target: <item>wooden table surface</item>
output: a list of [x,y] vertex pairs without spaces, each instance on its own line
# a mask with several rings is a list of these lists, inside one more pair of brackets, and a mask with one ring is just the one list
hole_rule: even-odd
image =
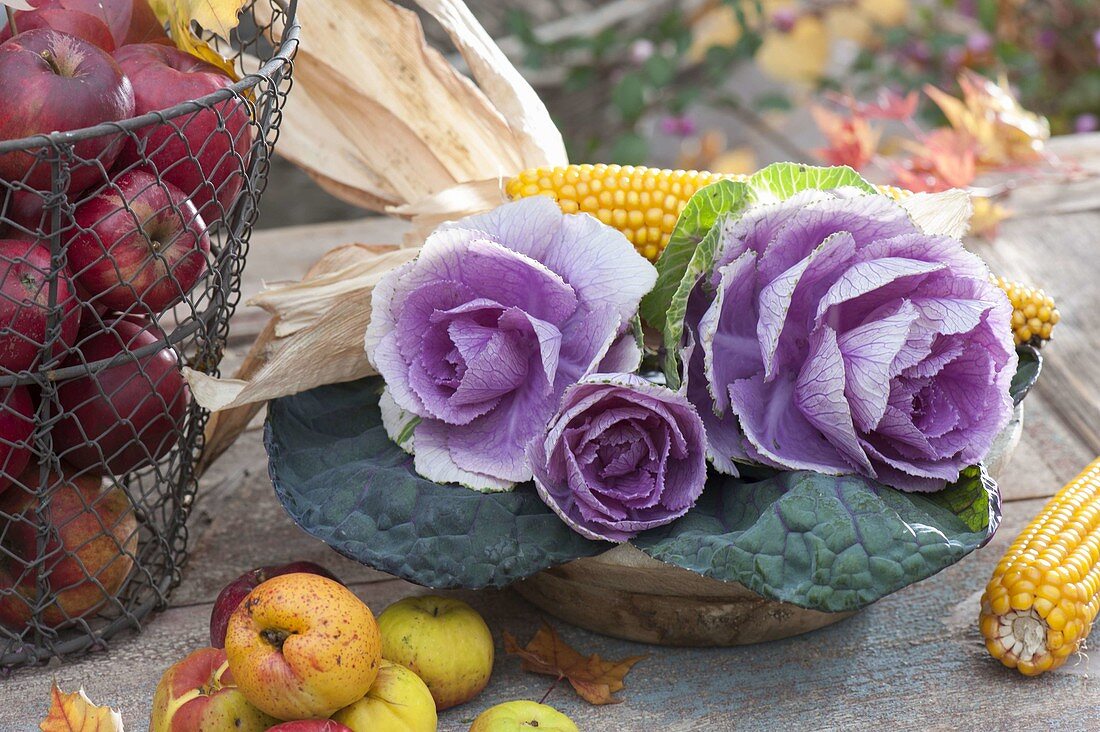
[[[893,595],[842,623],[796,638],[756,646],[725,649],[684,649],[649,647],[599,636],[552,621],[579,650],[611,658],[649,652],[628,677],[621,705],[591,708],[566,688],[556,688],[547,700],[574,718],[582,730],[879,729],[1100,730],[1100,669],[1100,661],[1081,655],[1040,679],[1026,679],[1001,667],[987,655],[975,624],[981,588],[1008,544],[1053,492],[1100,452],[1100,292],[1095,283],[1100,274],[1100,194],[1095,181],[1071,186],[1030,187],[1012,199],[1018,215],[1004,224],[997,242],[971,244],[1001,273],[1043,286],[1057,298],[1063,316],[1036,391],[1027,399],[1024,437],[1001,482],[1006,501],[1004,523],[992,543],[942,573]],[[271,489],[257,424],[205,476],[190,524],[192,555],[168,610],[153,619],[143,634],[114,639],[108,651],[74,662],[18,671],[0,683],[0,731],[34,730],[47,707],[50,684],[55,678],[65,690],[84,685],[92,699],[121,709],[128,730],[147,730],[151,696],[162,671],[192,649],[205,645],[211,602],[225,582],[253,566],[305,559],[320,562],[342,576],[376,613],[398,598],[426,590],[343,559],[296,528],[278,504]],[[497,640],[498,657],[490,687],[475,701],[440,715],[440,731],[464,731],[480,710],[507,699],[543,697],[552,680],[520,672],[518,660],[502,654],[500,633],[505,629],[526,640],[543,620],[538,611],[510,591],[454,592],[484,614]],[[255,233],[244,290],[254,292],[263,280],[294,278],[327,247],[348,241],[388,241],[397,236],[394,223],[376,220]],[[1100,136],[1058,140],[1059,153],[1100,171]],[[264,318],[244,307],[236,321],[233,342],[242,351]],[[1100,629],[1090,639],[1100,646]]]

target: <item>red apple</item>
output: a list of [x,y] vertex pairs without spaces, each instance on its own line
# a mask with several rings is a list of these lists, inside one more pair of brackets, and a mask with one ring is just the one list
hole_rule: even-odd
[[[24,32],[0,45],[0,140],[18,139],[37,134],[73,130],[132,117],[134,110],[134,94],[130,82],[108,53],[80,38],[50,29],[36,29]],[[75,157],[81,160],[70,168],[69,195],[75,195],[102,179],[102,171],[113,164],[122,147],[124,136],[107,134],[79,141],[74,144]],[[43,154],[42,148],[30,151],[16,151],[0,155],[0,180],[18,182],[38,191],[51,191],[51,168],[31,153]],[[19,207],[41,207],[42,199],[32,194],[33,200]],[[22,210],[25,219],[30,214]]]
[[[208,109],[203,109],[139,131],[136,142],[129,139],[119,158],[119,167],[148,166],[188,195],[205,221],[213,225],[233,206],[245,180],[244,172],[249,159],[252,136],[248,107],[243,100],[231,98]],[[158,44],[127,45],[115,52],[115,58],[133,84],[138,115],[163,109],[215,92],[233,83],[220,69],[176,48]]]
[[[20,485],[10,487],[0,498],[0,513],[12,517],[0,537],[0,623],[17,630],[26,626],[38,606],[38,622],[49,627],[58,627],[93,613],[118,592],[130,571],[138,544],[137,523],[132,505],[126,493],[116,486],[104,487],[99,476],[85,474],[69,475],[49,474],[44,487],[39,488],[39,465],[31,465],[19,479]],[[44,581],[48,597],[39,602],[37,597],[39,580]],[[38,545],[42,526],[49,526],[43,548]]]
[[[168,36],[163,25],[157,18],[150,5],[148,0],[131,0],[132,12],[129,28],[123,41],[120,45],[150,43],[161,43],[167,45],[172,45],[172,41]],[[101,2],[101,0],[62,0],[66,2]],[[119,0],[123,3],[128,0]]]
[[334,720],[328,719],[314,719],[310,720],[299,720],[288,722],[284,722],[270,728],[265,732],[355,732],[350,728]]
[[[117,43],[104,19],[80,10],[67,9],[57,0],[37,3],[34,10],[15,12],[14,17],[18,32],[44,28],[66,33],[83,39],[109,53],[115,50]],[[6,27],[0,31],[0,42],[8,40],[13,34],[10,27]]]
[[297,561],[285,565],[260,567],[246,572],[224,587],[215,600],[210,622],[211,647],[223,648],[229,619],[240,603],[256,587],[273,577],[294,573],[307,573],[316,574],[340,583],[340,580],[322,566],[308,561]]
[[154,696],[150,724],[151,732],[263,732],[277,721],[253,706],[235,685],[223,649],[204,648],[195,651],[171,667],[162,675]]
[[151,318],[146,314],[133,312],[121,313],[109,309],[103,306],[86,303],[82,303],[82,311],[80,327],[76,340],[77,347],[86,340],[94,337],[104,331],[114,330],[117,322],[128,322],[138,326],[142,330],[147,331],[158,340],[166,340],[167,334],[156,319]]
[[32,455],[30,441],[33,433],[35,421],[35,407],[27,386],[13,386],[0,391],[3,400],[0,404],[0,495],[8,488],[13,480],[22,473]]
[[[0,369],[10,372],[17,372],[29,369],[39,361],[47,341],[50,316],[50,285],[48,280],[51,269],[50,252],[46,247],[34,242],[18,240],[0,240]],[[60,305],[61,318],[59,333],[52,349],[53,356],[60,356],[75,342],[81,315],[81,309],[65,269],[57,271],[55,289],[56,302]]]
[[[17,12],[15,16],[17,29],[23,31],[32,28],[24,22],[24,15],[50,8],[58,8],[83,13],[93,17],[107,28],[111,38],[111,50],[129,43],[160,42],[170,42],[163,27],[157,19],[147,0],[30,0],[29,4],[36,10]],[[65,28],[50,25],[50,27],[68,32]]]
[[76,208],[74,219],[77,227],[67,245],[68,263],[79,291],[86,300],[119,311],[128,311],[136,307],[147,313],[160,313],[181,301],[206,273],[210,244],[204,222],[182,192],[170,183],[159,181],[151,174],[139,170],[121,174],[111,184]]
[[65,366],[110,359],[123,352],[129,357],[120,364],[60,383],[57,394],[62,413],[51,432],[54,450],[62,460],[82,469],[102,467],[117,477],[151,464],[163,457],[179,439],[190,398],[188,389],[178,367],[175,351],[164,347],[144,355],[134,357],[133,352],[158,343],[158,339],[143,327],[127,321],[118,321],[113,327],[79,344]]

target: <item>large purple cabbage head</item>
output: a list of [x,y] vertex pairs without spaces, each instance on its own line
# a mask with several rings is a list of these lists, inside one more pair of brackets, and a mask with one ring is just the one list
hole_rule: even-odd
[[371,322],[365,337],[368,358],[384,379],[383,418],[391,437],[415,455],[414,468],[424,477],[439,482],[456,482],[478,490],[504,490],[533,476],[525,458],[526,443],[544,431],[566,388],[596,370],[635,370],[641,357],[630,326],[641,298],[655,283],[656,271],[618,231],[585,214],[565,215],[549,197],[534,197],[503,205],[493,211],[444,225],[429,236],[417,258],[387,274],[373,291]]
[[1013,411],[1009,387],[1017,362],[1011,335],[1011,307],[1003,292],[990,282],[988,268],[954,238],[924,234],[899,204],[885,196],[838,189],[803,191],[782,202],[753,206],[739,219],[722,224],[714,269],[697,283],[688,300],[684,359],[688,395],[703,415],[709,438],[709,455],[717,469],[735,473],[739,460],[830,474],[860,473],[902,490],[933,491],[956,479],[961,469],[982,459]]
[[644,530],[669,523],[686,513],[697,502],[706,482],[706,440],[702,421],[693,405],[681,394],[632,374],[593,374],[566,390],[559,411],[541,437],[529,444],[528,453],[539,495],[572,529],[589,538],[622,543]]

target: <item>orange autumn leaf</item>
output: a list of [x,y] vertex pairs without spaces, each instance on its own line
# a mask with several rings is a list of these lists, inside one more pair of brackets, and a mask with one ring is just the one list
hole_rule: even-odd
[[578,694],[591,704],[600,705],[618,703],[622,701],[612,696],[624,688],[623,680],[634,664],[646,657],[645,655],[628,657],[617,661],[602,660],[599,655],[584,656],[567,644],[550,625],[545,623],[525,647],[521,647],[513,635],[504,631],[505,653],[520,656],[524,670],[568,680]]
[[125,732],[120,714],[108,707],[100,707],[91,702],[82,688],[76,692],[70,693],[62,692],[55,682],[51,690],[51,705],[47,715],[39,725],[41,732]]
[[818,127],[826,138],[827,146],[816,151],[829,165],[847,165],[858,171],[864,168],[872,159],[878,146],[880,132],[871,127],[866,118],[860,114],[843,115],[834,113],[817,105],[811,107],[811,112]]
[[916,192],[937,192],[955,188],[965,188],[971,184],[977,173],[977,149],[975,141],[967,135],[951,128],[940,128],[929,134],[920,142],[907,142],[902,144],[913,153],[911,158],[891,163],[895,178],[894,183],[900,187]]

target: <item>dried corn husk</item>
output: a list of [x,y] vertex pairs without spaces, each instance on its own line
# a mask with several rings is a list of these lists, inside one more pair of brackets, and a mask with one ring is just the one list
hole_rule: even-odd
[[564,144],[544,105],[460,0],[418,0],[418,4],[439,21],[470,68],[475,84],[455,69],[440,52],[427,45],[418,16],[385,0],[329,0],[299,4],[298,13],[305,32],[295,63],[295,89],[281,133],[278,151],[301,167],[334,195],[372,210],[409,205],[459,184],[510,176],[528,167],[566,163]]
[[208,424],[204,466],[228,447],[267,400],[326,384],[354,380],[374,373],[363,350],[363,335],[370,320],[372,287],[391,269],[414,258],[418,250],[391,245],[348,244],[332,250],[319,260],[300,282],[274,283],[247,303],[266,309],[273,317],[255,341],[234,378],[220,379],[185,367],[184,372],[195,400],[216,413]]

